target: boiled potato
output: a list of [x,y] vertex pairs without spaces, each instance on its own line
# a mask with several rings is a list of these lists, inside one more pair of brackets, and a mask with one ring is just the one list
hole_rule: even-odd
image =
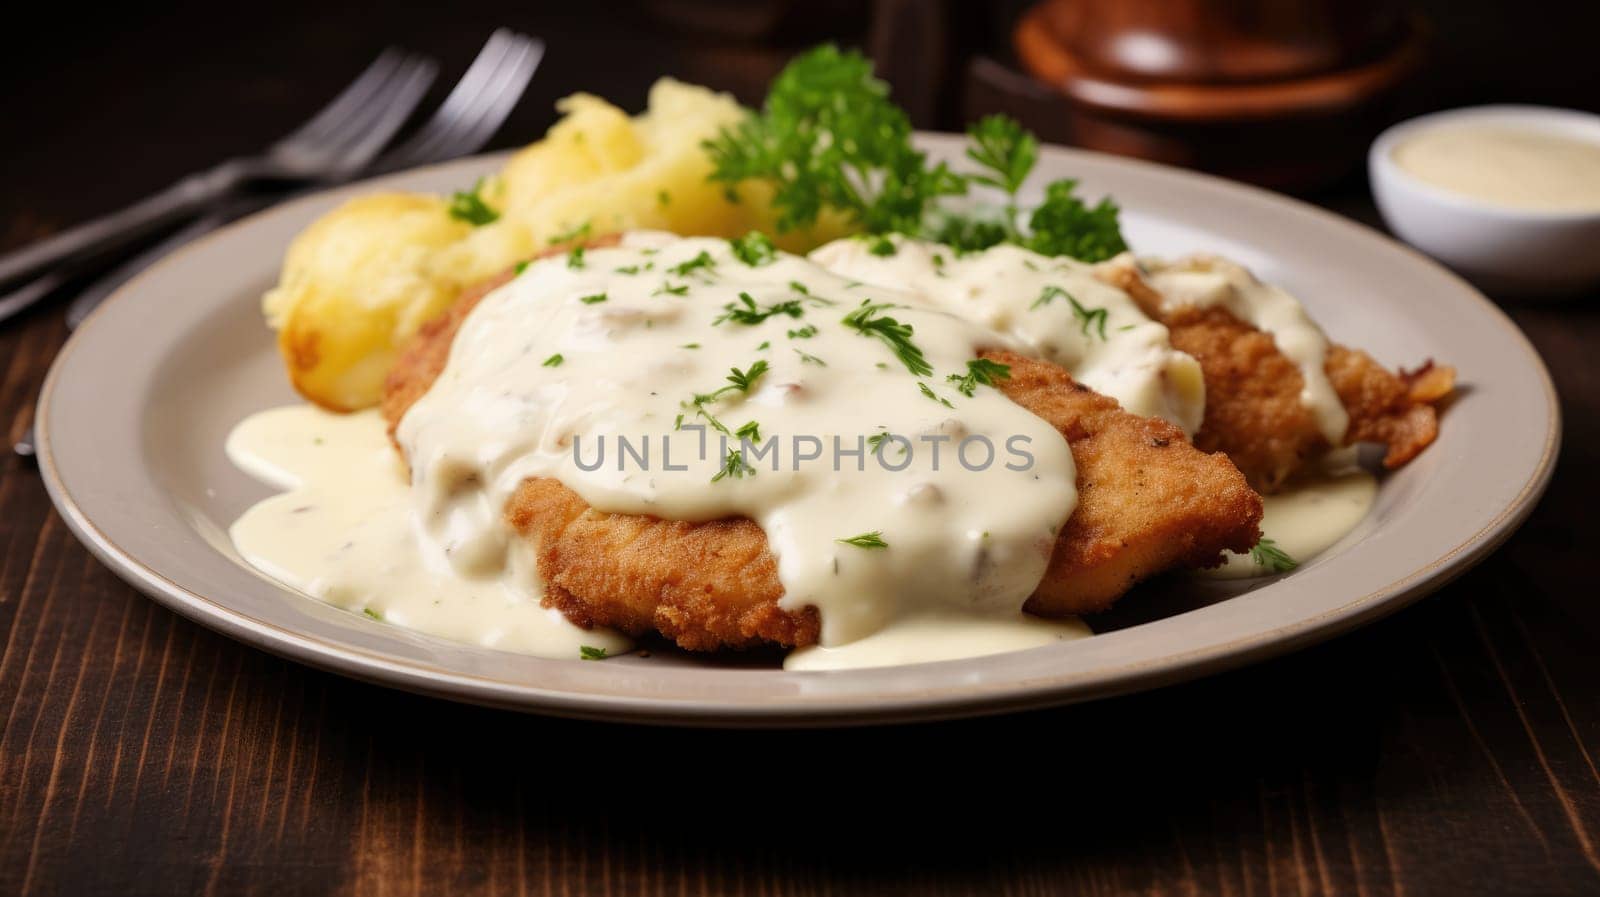
[[[487,179],[472,189],[498,217],[477,227],[451,216],[449,200],[433,196],[387,194],[354,200],[328,213],[296,238],[285,260],[278,285],[263,298],[267,321],[279,331],[279,345],[293,385],[310,400],[331,410],[350,411],[373,405],[399,346],[470,284],[486,279],[579,231],[594,236],[630,229],[662,229],[685,235],[738,236],[755,229],[773,231],[768,191],[760,185],[740,185],[736,201],[721,184],[708,181],[712,166],[700,144],[748,113],[728,95],[664,78],[651,88],[647,111],[634,118],[601,98],[581,93],[558,104],[563,116],[544,138],[513,155],[499,176]],[[776,239],[782,247],[799,252],[849,231],[839,219],[827,219],[811,232],[785,234]]]
[[278,328],[278,345],[294,388],[316,403],[332,410],[352,411],[375,402],[398,343],[447,306],[463,285],[435,264],[438,252],[467,238],[473,228],[447,215],[446,202],[438,197],[391,193],[355,198],[322,217],[293,241],[287,254],[278,286],[265,295],[263,305],[269,323]]

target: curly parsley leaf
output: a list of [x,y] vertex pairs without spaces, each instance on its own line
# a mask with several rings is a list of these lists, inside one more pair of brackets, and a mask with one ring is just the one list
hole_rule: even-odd
[[1038,156],[1038,140],[1013,119],[1002,115],[990,115],[969,126],[967,132],[972,144],[966,151],[966,156],[984,169],[983,173],[968,176],[969,180],[997,188],[1014,197],[1035,164]]
[[1091,208],[1075,195],[1077,180],[1065,179],[1053,182],[1047,187],[1045,202],[1034,210],[1029,221],[1029,234],[1024,244],[1027,248],[1044,255],[1056,256],[1065,255],[1090,263],[1106,260],[1128,250],[1118,223],[1119,207],[1108,198],[1103,198]]
[[761,110],[703,144],[713,163],[711,179],[734,191],[741,182],[751,180],[771,184],[780,232],[812,226],[826,208],[843,212],[869,233],[918,232],[930,203],[938,197],[965,193],[965,181],[942,163],[929,166],[925,154],[912,147],[910,118],[889,99],[888,85],[873,76],[871,62],[859,53],[827,44],[796,57],[773,81]]

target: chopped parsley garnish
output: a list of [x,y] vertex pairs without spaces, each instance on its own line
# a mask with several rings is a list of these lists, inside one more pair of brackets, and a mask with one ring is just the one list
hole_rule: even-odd
[[[880,432],[868,437],[866,441],[870,449],[874,454],[878,453],[884,441],[892,436],[886,428],[882,428]],[[908,451],[908,445],[904,440],[900,447],[900,455],[904,456]]]
[[591,234],[591,222],[587,220],[567,231],[552,236],[548,242],[551,246],[586,240]]
[[707,251],[702,251],[693,258],[667,269],[669,273],[682,277],[687,277],[694,273],[699,272],[706,277],[710,277],[715,267],[715,261]]
[[925,383],[919,381],[918,385],[920,391],[924,396],[941,404],[947,408],[953,408],[954,406],[949,400],[939,396]]
[[808,339],[814,336],[819,332],[815,325],[808,324],[800,328],[786,331],[788,338],[795,339]]
[[827,366],[826,362],[817,356],[807,353],[797,348],[793,349],[799,357],[802,363],[808,363],[823,367]]
[[965,376],[952,374],[947,377],[948,381],[954,383],[957,390],[968,397],[974,396],[978,385],[995,386],[997,381],[1010,378],[1010,366],[979,358],[967,362],[968,372]]
[[717,482],[725,478],[740,479],[747,475],[755,475],[756,469],[747,462],[741,450],[729,449],[722,466],[717,473],[711,478],[711,482]]
[[542,366],[549,367],[557,367],[564,363],[564,358],[562,354],[556,353],[547,358],[542,364]]
[[362,613],[370,618],[382,622],[384,618],[381,612],[376,611],[369,607],[362,609]]
[[734,431],[734,435],[742,439],[747,439],[753,442],[760,442],[759,422],[752,420],[746,423]]
[[846,538],[841,538],[834,540],[839,543],[846,544],[865,549],[885,549],[890,546],[881,538],[881,531],[873,531]]
[[682,344],[680,348],[689,349],[699,349],[702,345],[696,342],[692,342],[690,343]]
[[1096,327],[1098,335],[1104,342],[1107,338],[1106,333],[1108,310],[1103,307],[1091,309],[1085,308],[1079,301],[1063,288],[1053,285],[1047,285],[1042,290],[1040,295],[1029,308],[1036,309],[1047,304],[1056,297],[1063,297],[1069,302],[1075,320],[1079,323],[1082,335],[1089,336],[1091,326]]
[[775,261],[777,257],[777,249],[768,236],[760,231],[752,231],[742,237],[730,240],[730,246],[733,253],[738,260],[751,267],[759,267]]
[[459,191],[452,194],[448,208],[448,214],[453,218],[478,227],[491,223],[499,218],[499,213],[487,204],[481,194],[484,179],[479,177],[470,191]]
[[671,198],[669,192],[663,189],[658,192],[657,200],[659,205],[666,206],[670,204]]
[[688,294],[689,288],[689,284],[683,284],[674,286],[668,282],[663,282],[662,286],[653,292],[652,295],[657,295],[668,294],[682,297]]
[[[744,393],[748,393],[767,371],[768,365],[765,360],[756,360],[747,370],[742,372],[736,368],[732,368],[727,378],[733,388]],[[724,391],[728,390],[725,386]]]
[[739,292],[738,302],[723,305],[724,313],[712,321],[714,326],[727,321],[749,326],[760,324],[770,317],[781,314],[794,318],[802,317],[803,309],[801,300],[788,300],[768,306],[764,309],[760,308],[752,296],[746,292]]
[[635,275],[639,273],[640,269],[638,265],[616,267],[613,272],[629,275]]
[[765,359],[754,361],[744,372],[737,368],[732,368],[726,378],[729,385],[721,387],[709,393],[696,394],[693,400],[694,404],[701,405],[716,401],[724,395],[734,392],[749,393],[758,381],[762,378],[770,366]]
[[585,645],[580,647],[580,658],[583,660],[602,660],[608,657],[607,649],[600,647],[594,647]]
[[607,301],[608,297],[606,293],[602,292],[597,294],[581,297],[580,302],[591,305],[601,303]]
[[1250,551],[1251,558],[1257,565],[1275,573],[1287,572],[1296,568],[1299,564],[1294,559],[1276,545],[1275,541],[1263,536]]
[[[725,435],[735,435],[704,406],[717,401],[723,396],[732,392],[748,393],[768,370],[768,363],[764,360],[757,360],[744,371],[734,368],[730,369],[730,373],[726,378],[729,384],[708,393],[698,393],[693,395],[690,400],[682,403],[681,407],[687,410],[692,409],[698,417],[704,418],[712,428]],[[674,422],[675,429],[682,429],[685,414],[679,414]]]
[[770,341],[764,341],[757,346],[757,350],[760,351],[766,350],[770,348]]
[[879,315],[883,310],[897,307],[887,303],[874,303],[870,300],[863,300],[862,304],[842,319],[842,323],[864,336],[874,337],[885,343],[914,376],[925,376],[933,373],[933,368],[926,360],[921,349],[910,341],[915,332],[910,325],[903,324],[892,318]]
[[884,257],[888,257],[896,255],[898,250],[892,240],[885,236],[880,236],[869,242],[868,252],[875,256]]
[[576,246],[568,253],[567,260],[567,266],[572,269],[582,269],[586,267],[585,254],[584,246]]

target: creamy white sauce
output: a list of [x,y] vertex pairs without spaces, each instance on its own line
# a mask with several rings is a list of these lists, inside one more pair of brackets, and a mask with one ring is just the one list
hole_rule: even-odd
[[[578,267],[565,257],[539,261],[481,302],[457,334],[447,369],[399,425],[426,530],[464,574],[502,565],[510,537],[500,511],[527,477],[555,477],[600,511],[696,521],[744,515],[760,525],[777,560],[785,609],[819,608],[824,646],[867,637],[898,618],[932,610],[1015,615],[1042,577],[1056,534],[1075,506],[1075,468],[1061,434],[987,385],[963,395],[946,378],[964,374],[980,349],[1009,342],[933,307],[914,294],[852,283],[799,257],[782,255],[759,267],[738,260],[726,241],[633,233],[622,247],[589,250]],[[676,428],[710,422],[684,403],[727,385],[731,367],[748,373],[759,360],[769,367],[748,393],[732,388],[703,407],[730,431],[755,422],[767,456],[747,456],[748,473],[712,480],[728,459],[716,433]],[[867,299],[895,304],[878,315],[915,328],[911,339],[933,370],[915,375],[887,343],[842,322]],[[795,311],[748,324],[722,319],[730,309],[764,311],[785,302]],[[648,470],[635,456],[619,456],[619,437],[649,448]],[[884,440],[881,461],[865,441],[883,431],[897,438]],[[842,542],[869,533],[887,547]]]
[[979,252],[958,255],[946,246],[896,236],[888,239],[895,252],[882,255],[882,239],[846,238],[813,251],[810,259],[841,275],[870,283],[893,285],[920,293],[944,310],[1017,341],[1026,354],[1059,364],[1092,389],[1116,399],[1130,413],[1163,418],[1192,434],[1199,428],[1204,412],[1204,381],[1197,361],[1171,347],[1167,329],[1144,314],[1129,294],[1094,277],[1094,266],[1070,259],[1045,256],[1007,244]]
[[[1263,496],[1264,512],[1261,528],[1265,537],[1297,564],[1304,563],[1330,548],[1358,525],[1369,512],[1376,495],[1376,478],[1360,467],[1345,466],[1316,473],[1290,484],[1283,492]],[[1260,563],[1254,555],[1228,552],[1223,566],[1201,571],[1201,575],[1222,578],[1239,578],[1270,575],[1280,572]]]
[[1391,157],[1402,170],[1435,187],[1503,206],[1533,210],[1580,211],[1600,210],[1600,141],[1586,140],[1549,132],[1501,124],[1461,123],[1440,125],[1422,131],[1398,144]]
[[230,536],[243,558],[270,577],[322,601],[392,624],[471,644],[553,658],[580,658],[584,645],[613,654],[630,649],[628,640],[610,630],[580,630],[556,611],[540,607],[540,582],[526,553],[514,556],[514,562],[481,575],[463,575],[443,558],[436,543],[417,532],[410,486],[376,410],[338,416],[305,404],[258,412],[236,426],[227,440],[227,454],[240,468],[284,492],[257,503],[231,526]]
[[1300,401],[1310,411],[1324,437],[1335,447],[1344,445],[1349,416],[1325,372],[1328,339],[1299,301],[1282,288],[1258,280],[1250,271],[1235,263],[1217,256],[1197,255],[1173,261],[1148,258],[1139,261],[1151,286],[1160,293],[1163,313],[1185,308],[1221,306],[1241,320],[1271,335],[1278,350],[1299,368],[1303,380]]
[[1078,619],[1050,621],[1020,613],[1009,616],[932,613],[907,617],[868,636],[837,647],[813,646],[792,651],[783,662],[786,670],[819,670],[865,668],[976,657],[1027,649],[1092,635],[1090,629]]

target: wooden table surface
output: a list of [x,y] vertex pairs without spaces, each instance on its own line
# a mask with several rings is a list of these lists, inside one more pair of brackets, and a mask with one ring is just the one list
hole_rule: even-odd
[[[0,457],[0,894],[795,894],[1600,894],[1600,590],[1594,587],[1596,464],[1600,459],[1600,296],[1586,304],[1508,307],[1555,372],[1567,430],[1555,483],[1532,518],[1502,550],[1437,595],[1368,628],[1295,655],[1180,687],[1072,708],[966,722],[810,733],[680,731],[560,721],[443,703],[316,672],[219,637],[147,601],[92,559],[55,514],[31,463]],[[0,173],[0,245],[9,246],[132,198],[224,154],[263,143],[313,108],[381,44],[351,13],[314,27],[263,26],[249,44],[189,41],[109,15],[90,26],[79,54],[34,53],[23,61],[48,68],[53,88],[7,97],[8,121],[31,136],[8,143]],[[634,33],[618,48],[626,63],[597,75],[582,52],[585,27],[554,18],[538,23],[557,49],[501,145],[538,132],[549,120],[549,101],[575,87],[602,87],[636,106],[651,73],[665,66],[705,79],[733,70],[755,79],[766,62],[730,51],[692,57]],[[66,335],[57,308],[0,327],[0,437],[21,436],[47,365]],[[462,63],[494,21],[485,17],[434,34],[415,21],[407,41]],[[1359,186],[1329,201],[1362,217],[1372,214]]]

